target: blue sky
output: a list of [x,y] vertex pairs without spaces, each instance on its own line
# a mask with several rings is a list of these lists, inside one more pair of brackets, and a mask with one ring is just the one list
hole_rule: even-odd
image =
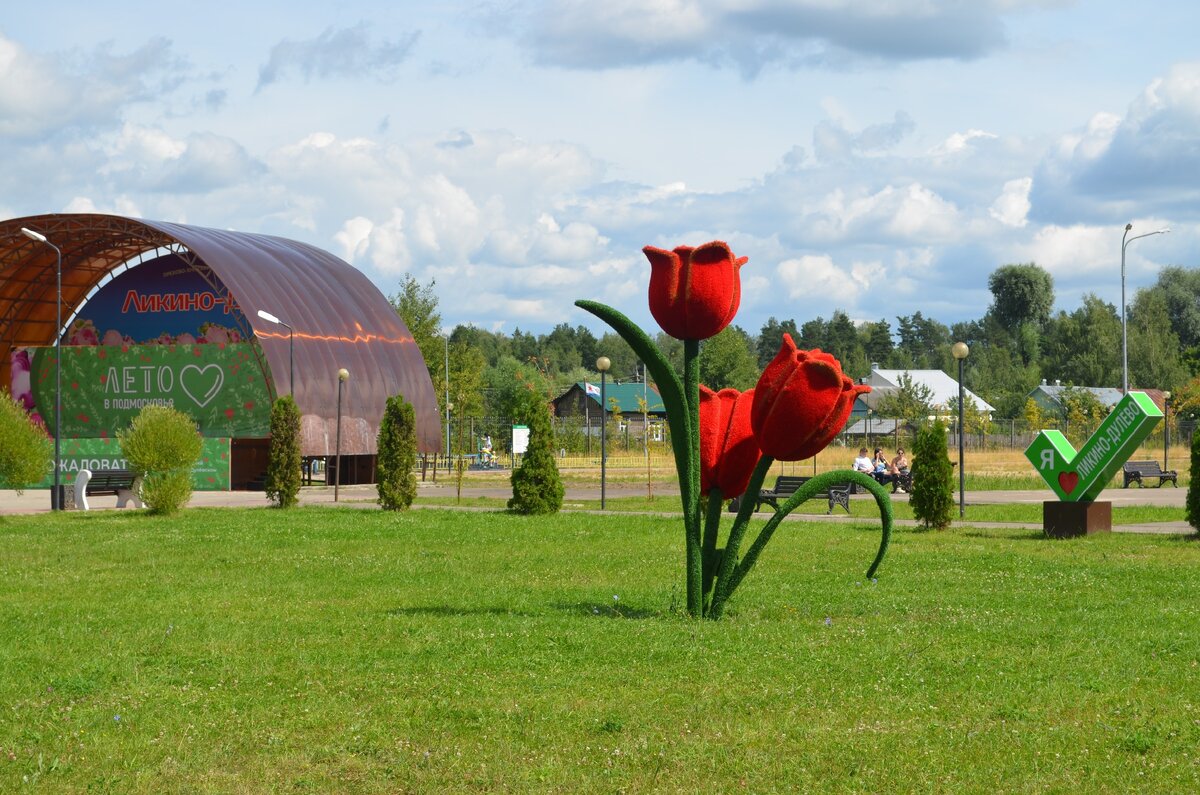
[[603,300],[650,324],[645,295],[648,267],[639,249],[723,239],[747,257],[738,324],[755,333],[769,315],[803,321],[841,308],[858,321],[922,312],[947,323],[981,316],[989,303],[987,275],[1005,263],[1035,261],[1054,274],[1060,308],[1073,309],[1087,290],[1118,303],[1121,231],[1131,221],[1137,233],[1169,226],[1173,232],[1130,245],[1128,289],[1151,284],[1162,265],[1196,265],[1200,228],[1200,4],[985,0],[603,0],[475,2],[212,2],[201,4],[51,2],[6,8],[0,31],[0,218],[63,211],[98,211],[293,237],[347,258],[390,295],[405,272],[435,280],[446,323],[544,331],[562,321],[600,326],[571,304],[577,297]]

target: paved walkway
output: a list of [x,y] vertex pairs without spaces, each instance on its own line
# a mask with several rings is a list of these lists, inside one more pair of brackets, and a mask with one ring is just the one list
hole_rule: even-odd
[[[1189,535],[1197,532],[1181,518],[1187,492],[1186,488],[1108,489],[1102,497],[1117,506],[1142,505],[1178,507],[1181,519],[1174,521],[1115,526],[1115,532]],[[968,491],[965,496],[967,516],[961,523],[976,527],[1042,530],[1041,523],[1008,523],[971,521],[970,510],[971,505],[1018,503],[1041,503],[1051,496],[1047,490],[1029,491]],[[267,507],[270,503],[262,492],[231,491],[227,492],[198,491],[193,494],[190,507]],[[0,490],[0,516],[50,512],[49,491],[26,491],[21,495],[9,490]],[[369,507],[377,496],[374,485],[343,486],[339,490],[339,506],[361,508]],[[462,498],[467,499],[481,497],[506,498],[512,495],[507,480],[498,480],[494,485],[463,487]],[[584,512],[581,508],[571,508],[571,502],[600,500],[600,486],[567,486],[565,510]],[[301,489],[300,502],[306,505],[334,505],[334,489],[315,486]],[[606,497],[613,498],[646,496],[646,485],[627,483],[612,484],[606,488]],[[427,482],[419,484],[419,496],[452,498],[456,493],[453,485],[444,481],[437,484]],[[805,515],[792,518],[810,521],[852,522],[862,520],[847,516]],[[676,484],[666,482],[653,485],[655,497],[678,496]],[[91,499],[94,509],[107,510],[115,509],[116,497],[101,496]],[[916,526],[913,520],[896,520],[898,526]],[[894,499],[903,502],[909,498],[907,494],[897,494]],[[869,495],[856,495],[853,499],[870,500]],[[672,511],[646,512],[671,515]],[[421,505],[415,507],[447,507]]]

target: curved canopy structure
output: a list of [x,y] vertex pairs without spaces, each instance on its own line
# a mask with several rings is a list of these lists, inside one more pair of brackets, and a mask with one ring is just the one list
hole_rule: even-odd
[[[183,258],[218,291],[227,291],[241,311],[244,334],[258,336],[277,395],[292,393],[303,416],[302,454],[327,455],[334,453],[339,369],[350,371],[343,391],[341,453],[350,455],[374,453],[379,422],[389,395],[402,394],[415,408],[419,449],[425,453],[440,449],[440,427],[436,400],[423,358],[408,329],[379,290],[359,271],[326,251],[290,239],[98,214],[52,214],[0,221],[0,383],[7,384],[10,354],[13,347],[54,345],[56,332],[56,253],[53,247],[23,235],[22,226],[38,232],[62,252],[62,310],[64,323],[85,302],[91,291],[116,269],[139,259],[171,252]],[[290,359],[288,329],[257,316],[260,309],[280,319],[294,330],[294,362]]]

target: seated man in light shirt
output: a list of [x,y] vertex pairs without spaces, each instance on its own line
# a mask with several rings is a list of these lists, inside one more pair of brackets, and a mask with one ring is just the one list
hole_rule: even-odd
[[868,474],[872,474],[874,470],[874,466],[872,460],[868,454],[868,449],[864,447],[860,449],[858,457],[854,461],[852,468],[854,471]]

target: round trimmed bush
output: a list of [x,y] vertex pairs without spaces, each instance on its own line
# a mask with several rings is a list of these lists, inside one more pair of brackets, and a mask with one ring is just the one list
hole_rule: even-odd
[[127,428],[118,432],[118,441],[130,468],[142,477],[141,497],[151,513],[168,514],[177,512],[189,502],[192,491],[192,471],[201,453],[202,440],[195,422],[188,415],[169,407],[152,405],[143,408]]

